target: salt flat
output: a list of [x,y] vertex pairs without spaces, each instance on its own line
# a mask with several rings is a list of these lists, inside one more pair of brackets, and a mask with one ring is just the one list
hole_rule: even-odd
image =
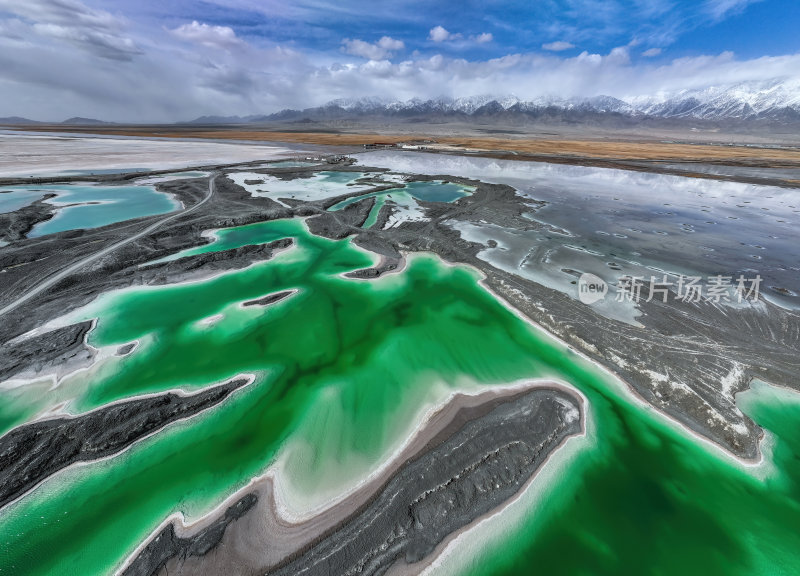
[[263,143],[237,143],[206,141],[152,139],[121,137],[114,138],[63,134],[34,134],[4,131],[0,132],[0,177],[52,176],[85,174],[95,171],[145,171],[242,162],[277,159],[297,154],[298,150]]

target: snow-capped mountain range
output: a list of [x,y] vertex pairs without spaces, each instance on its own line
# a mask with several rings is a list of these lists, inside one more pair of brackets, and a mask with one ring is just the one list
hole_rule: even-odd
[[373,97],[334,100],[322,106],[300,110],[284,110],[275,114],[243,117],[199,117],[194,123],[290,121],[311,121],[365,117],[423,118],[428,117],[479,118],[550,117],[577,117],[589,115],[614,115],[624,117],[646,117],[668,119],[725,120],[769,120],[781,122],[800,122],[800,78],[782,78],[768,81],[753,82],[660,94],[653,96],[617,98],[609,96],[598,96],[582,98],[565,98],[557,96],[545,96],[532,99],[524,99],[513,95],[499,96],[486,95],[455,98],[443,97],[425,100],[418,98],[402,101]]

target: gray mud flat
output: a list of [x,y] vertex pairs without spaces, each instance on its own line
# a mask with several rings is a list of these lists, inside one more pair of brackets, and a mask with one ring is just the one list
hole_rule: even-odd
[[56,212],[55,206],[46,202],[49,199],[56,197],[56,194],[47,194],[42,198],[14,212],[0,214],[0,241],[13,242],[25,238],[25,235],[31,231],[35,225],[53,218]]
[[56,329],[28,339],[13,343],[5,343],[0,349],[0,382],[20,373],[31,369],[35,372],[47,371],[78,362],[83,363],[90,361],[94,354],[84,344],[86,335],[92,327],[92,321],[87,321]]
[[[250,562],[227,563],[224,559],[237,546],[218,547],[213,558],[197,551],[214,549],[196,542],[230,542],[244,536],[221,537],[218,533],[221,525],[235,531],[238,525],[232,523],[242,499],[209,525],[192,535],[177,538],[172,523],[160,531],[129,564],[124,574],[142,576],[161,574],[222,574],[220,566],[237,566],[236,574],[305,575],[380,575],[396,565],[424,568],[423,562],[432,560],[439,545],[474,521],[496,510],[518,493],[565,439],[583,431],[583,406],[578,398],[560,389],[539,388],[490,402],[475,409],[462,409],[457,418],[397,469],[360,509],[275,565],[257,568]],[[253,547],[269,547],[271,534],[264,534],[262,544],[251,544],[247,553],[258,559],[260,551]],[[251,568],[243,571],[242,564],[250,564]]]
[[352,234],[360,232],[360,228],[366,221],[375,203],[375,199],[370,197],[353,203],[336,212],[327,212],[309,219],[308,223],[309,229],[313,234],[332,239],[342,239]]
[[181,538],[176,535],[174,526],[171,522],[155,537],[148,544],[126,568],[122,573],[123,576],[148,576],[159,573],[164,567],[169,559],[174,558],[203,557],[218,546],[229,524],[240,518],[252,509],[258,498],[252,494],[247,494],[226,510],[224,514],[210,525],[190,538]]
[[188,396],[169,393],[116,403],[78,416],[55,418],[18,426],[0,438],[0,507],[9,503],[60,470],[78,462],[95,460],[116,454],[137,441],[175,421],[187,418],[221,402],[235,390],[247,383],[247,379],[240,378]]

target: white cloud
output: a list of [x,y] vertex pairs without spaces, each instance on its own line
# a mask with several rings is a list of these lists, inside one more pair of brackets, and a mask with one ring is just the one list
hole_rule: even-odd
[[76,0],[28,0],[21,2],[14,0],[0,0],[0,12],[7,12],[18,16],[30,24],[30,30],[39,36],[69,43],[103,58],[114,60],[130,60],[141,52],[133,40],[124,33],[125,21],[103,10],[96,10]]
[[359,56],[371,60],[377,61],[391,58],[394,52],[405,49],[405,42],[386,36],[374,43],[370,43],[359,39],[344,39],[342,42],[342,51],[349,54]]
[[440,25],[437,25],[429,31],[429,35],[428,38],[434,42],[443,42],[455,39],[460,38],[460,34],[456,35],[450,33],[450,32]]
[[558,95],[563,97],[608,95],[624,99],[675,93],[681,90],[790,76],[800,78],[800,55],[761,58],[748,61],[737,61],[731,53],[709,56],[680,59],[661,65],[631,63],[626,47],[619,47],[604,55],[585,52],[570,58],[538,54],[513,54],[491,60],[474,62],[440,55],[393,64],[386,62],[372,69],[364,67],[343,69],[338,71],[320,70],[316,77],[319,82],[309,88],[308,97],[319,104],[332,98],[366,94],[396,99],[429,98],[483,94],[501,94],[512,91],[521,99],[535,99],[542,96]]
[[575,47],[572,43],[564,41],[555,41],[550,43],[546,43],[541,46],[545,50],[557,52],[571,49]]
[[720,20],[732,14],[742,11],[749,6],[749,5],[762,0],[706,0],[704,6],[705,10],[711,15],[714,20]]
[[606,58],[606,61],[611,62],[618,65],[625,65],[630,63],[629,50],[627,46],[621,46],[613,48]]
[[[631,62],[628,51],[645,49],[620,47],[606,53],[517,53],[487,60],[470,61],[452,56],[452,50],[476,45],[479,37],[447,33],[443,54],[403,53],[404,61],[392,62],[391,56],[405,49],[403,41],[388,37],[371,42],[351,39],[341,43],[342,52],[364,57],[363,62],[338,54],[307,53],[264,42],[245,44],[226,28],[192,23],[171,31],[157,25],[134,26],[128,21],[70,0],[40,1],[0,0],[0,13],[14,12],[15,17],[0,17],[0,116],[18,115],[56,121],[78,115],[118,121],[159,122],[185,120],[202,115],[256,114],[319,105],[334,99],[368,95],[394,99],[515,93],[519,98],[532,100],[544,95],[590,96],[603,94],[623,98],[669,95],[678,91],[782,77],[800,78],[800,54],[742,60],[729,53],[671,60],[641,59]],[[195,45],[204,43],[243,43],[247,50],[198,50]],[[569,31],[548,33],[550,38],[568,38],[579,43]],[[667,45],[643,33],[649,46]]]
[[438,25],[429,30],[428,40],[438,43],[448,42],[453,47],[462,49],[468,47],[472,43],[483,44],[491,42],[494,40],[492,33],[485,32],[480,34],[472,35],[467,38],[461,33],[454,33],[449,31],[440,25]]
[[663,52],[661,48],[651,48],[647,50],[645,50],[642,54],[642,56],[647,57],[654,57],[659,55]]
[[387,36],[383,36],[378,42],[378,46],[384,49],[389,50],[396,51],[401,50],[405,48],[404,42]]
[[189,24],[184,24],[170,31],[174,35],[182,40],[209,47],[215,48],[230,49],[244,44],[236,35],[232,27],[211,25],[194,21]]

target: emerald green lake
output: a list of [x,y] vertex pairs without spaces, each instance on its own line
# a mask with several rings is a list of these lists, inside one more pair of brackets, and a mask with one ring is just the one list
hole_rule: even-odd
[[[763,387],[742,396],[742,408],[771,433],[767,463],[749,470],[635,402],[620,383],[519,318],[479,284],[479,275],[468,267],[446,265],[433,255],[413,255],[403,272],[371,281],[346,280],[343,273],[373,265],[378,259],[345,241],[333,241],[311,235],[302,220],[293,218],[216,232],[214,243],[193,250],[218,250],[291,236],[296,244],[271,260],[202,281],[161,287],[138,287],[105,294],[67,320],[99,318],[88,342],[104,350],[138,339],[141,345],[129,356],[107,358],[87,372],[74,375],[52,390],[42,387],[16,391],[15,404],[23,408],[70,400],[69,411],[82,412],[119,399],[177,388],[195,390],[241,374],[255,374],[255,381],[209,411],[168,427],[114,458],[66,469],[0,513],[0,574],[110,574],[168,515],[179,512],[194,521],[279,460],[296,506],[316,506],[324,494],[343,491],[376,468],[412,431],[422,411],[455,390],[472,390],[533,378],[554,378],[577,387],[589,400],[589,436],[570,440],[567,447],[578,452],[557,477],[538,476],[517,503],[504,532],[477,528],[471,545],[441,563],[442,572],[473,574],[795,574],[800,573],[800,437],[800,400],[794,395]],[[280,290],[298,290],[297,294],[268,307],[240,307],[242,302]]]

